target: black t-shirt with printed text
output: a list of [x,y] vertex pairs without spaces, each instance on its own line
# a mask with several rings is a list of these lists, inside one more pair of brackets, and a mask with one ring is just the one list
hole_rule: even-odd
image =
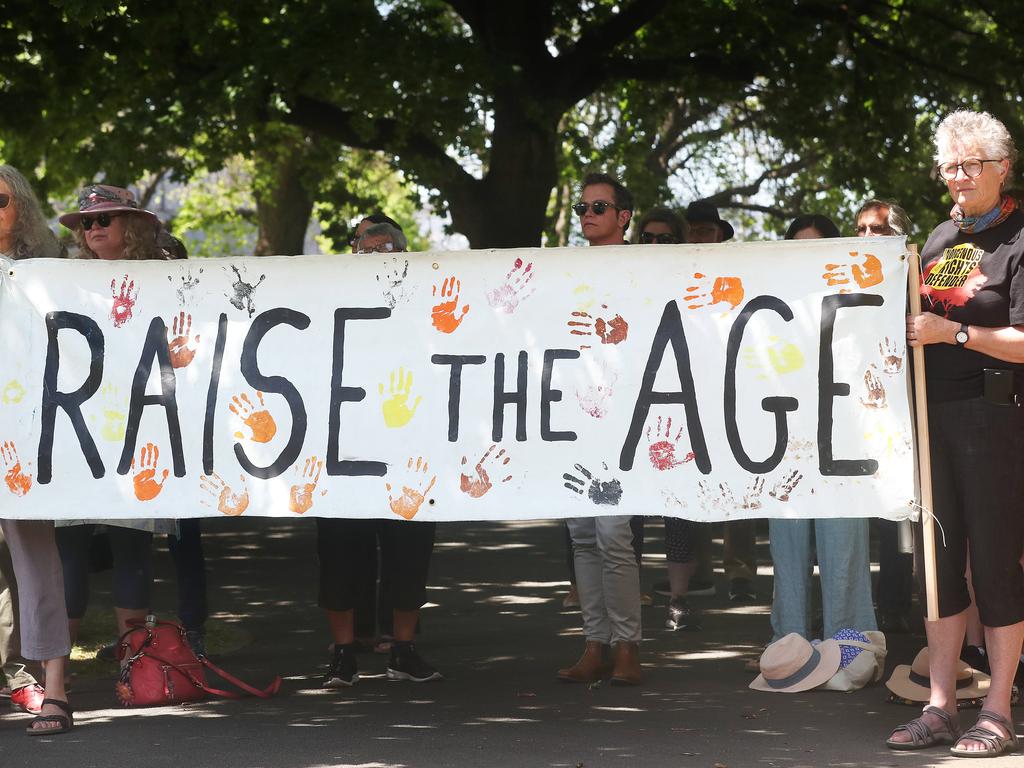
[[[984,327],[999,327],[1024,324],[1024,237],[1024,213],[1018,209],[999,225],[978,233],[963,233],[950,220],[939,225],[930,235],[922,252],[922,308],[959,323]],[[945,401],[980,397],[983,393],[985,367],[1016,371],[1017,392],[1024,393],[1024,364],[1012,363],[952,344],[936,343],[925,346],[928,396],[930,400]]]

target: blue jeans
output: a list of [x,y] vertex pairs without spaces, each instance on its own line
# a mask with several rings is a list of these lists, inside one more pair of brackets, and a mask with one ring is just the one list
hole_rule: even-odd
[[825,638],[832,637],[839,629],[876,630],[877,626],[872,600],[868,540],[868,520],[864,518],[819,518],[815,519],[772,519],[769,524],[771,553],[774,565],[774,595],[771,614],[773,642],[794,631],[810,641],[809,613],[811,604],[812,558],[811,532],[813,528],[820,573]]

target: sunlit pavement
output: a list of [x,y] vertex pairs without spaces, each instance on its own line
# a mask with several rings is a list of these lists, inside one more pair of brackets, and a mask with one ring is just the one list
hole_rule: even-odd
[[[444,681],[420,684],[388,682],[384,676],[388,655],[360,654],[360,681],[352,689],[324,691],[317,686],[328,658],[326,625],[316,603],[315,527],[312,520],[213,519],[205,521],[211,607],[220,619],[238,622],[254,639],[247,647],[217,659],[226,669],[261,687],[276,673],[285,679],[280,696],[272,700],[212,701],[193,705],[137,710],[121,709],[113,693],[113,668],[109,680],[76,681],[72,695],[77,727],[68,735],[30,739],[22,733],[29,717],[14,713],[0,716],[0,766],[60,765],[66,768],[120,766],[231,767],[251,766],[395,768],[407,766],[765,766],[917,766],[973,764],[937,750],[894,754],[882,743],[892,727],[916,715],[915,709],[886,703],[887,691],[880,685],[855,693],[768,694],[747,690],[753,675],[743,665],[770,637],[767,613],[772,581],[767,568],[757,577],[761,604],[741,607],[728,603],[725,580],[719,572],[719,597],[690,599],[703,615],[703,632],[664,631],[665,597],[644,608],[643,686],[632,688],[557,683],[554,671],[575,661],[582,649],[579,613],[561,607],[567,584],[563,531],[560,522],[441,524],[418,647],[444,674]],[[649,520],[643,580],[646,587],[664,578],[661,522]],[[157,612],[174,614],[174,573],[162,544],[158,558]],[[923,639],[919,636],[891,636],[888,668],[910,661]],[[109,576],[95,578],[93,611],[109,604]],[[983,763],[993,768],[1023,759],[1007,757]]]

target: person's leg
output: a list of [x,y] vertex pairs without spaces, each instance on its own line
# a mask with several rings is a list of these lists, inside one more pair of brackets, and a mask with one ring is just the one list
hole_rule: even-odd
[[379,523],[379,533],[382,546],[381,569],[391,575],[391,597],[394,633],[394,642],[388,667],[388,677],[392,680],[410,680],[416,682],[441,679],[441,674],[420,656],[413,643],[421,607],[426,601],[426,587],[436,532],[436,523],[398,520],[386,520]]
[[633,685],[640,683],[641,671],[638,652],[641,635],[641,598],[639,580],[639,569],[632,546],[633,533],[630,526],[630,518],[625,516],[602,516],[595,519],[597,545],[601,560],[602,588],[610,632],[610,639],[615,649],[615,659],[611,683]]
[[[26,658],[42,661],[47,699],[67,703],[67,697],[64,685],[64,669],[65,659],[71,649],[64,593],[64,572],[55,541],[53,521],[0,520],[0,526],[8,542],[19,588],[19,612],[22,652]],[[61,716],[67,713],[54,703],[44,703],[40,713],[44,716]],[[33,722],[32,729],[54,729],[60,727],[58,722],[38,720]]]
[[[585,642],[585,652],[574,665],[558,670],[557,677],[566,682],[590,683],[605,677],[610,671],[610,667],[606,662],[606,655],[611,633],[604,596],[602,559],[598,548],[595,518],[570,518],[566,522],[571,535],[577,588],[582,616]],[[636,563],[630,550],[630,561]]]
[[112,581],[112,592],[119,636],[129,630],[129,620],[144,620],[150,610],[153,575],[153,534],[145,531],[110,525],[108,531],[114,562]]
[[774,572],[773,598],[771,612],[772,642],[794,632],[809,640],[810,636],[809,626],[810,588],[812,566],[811,555],[811,531],[812,521],[803,519],[771,519],[769,523],[770,548]]
[[696,523],[681,518],[664,517],[665,545],[670,594],[666,627],[673,630],[686,629],[696,630],[700,629],[697,616],[686,599],[690,581],[696,569],[694,545]]
[[911,609],[913,586],[913,553],[899,551],[899,522],[879,519],[875,522],[878,538],[879,564],[879,574],[877,582],[876,597],[879,625],[883,632],[905,633],[909,631],[908,617]]
[[8,687],[12,693],[37,685],[37,681],[29,671],[25,660],[20,653],[20,623],[17,618],[18,609],[17,584],[9,548],[5,538],[0,531],[0,665],[6,678]]
[[90,581],[90,548],[95,527],[92,523],[78,525],[57,527],[54,532],[56,544],[62,565],[63,579],[63,588],[67,613],[67,620],[72,645],[77,641],[78,628],[88,606]]
[[814,521],[816,549],[819,564],[824,620],[823,638],[829,638],[841,629],[850,628],[861,631],[878,629],[871,594],[871,585],[868,531],[869,526],[867,518],[819,518]]
[[356,570],[359,562],[355,552],[362,548],[376,549],[373,521],[326,518],[316,518],[319,574],[319,606],[324,609],[333,645],[331,662],[321,686],[328,688],[352,686],[358,680],[354,643],[355,635]]
[[197,632],[203,635],[208,614],[206,573],[200,518],[188,518],[178,520],[179,535],[168,534],[167,539],[168,547],[175,567],[177,579],[178,616],[186,632]]
[[758,599],[754,590],[754,579],[757,571],[756,558],[756,519],[751,519],[725,521],[723,539],[724,543],[723,560],[724,571],[729,583],[729,599],[734,602],[750,602]]

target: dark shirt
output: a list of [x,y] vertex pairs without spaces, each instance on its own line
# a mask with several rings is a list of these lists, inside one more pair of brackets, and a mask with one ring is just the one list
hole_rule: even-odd
[[[1021,268],[1024,257],[1024,213],[1017,209],[999,225],[979,233],[963,233],[950,220],[939,225],[931,234],[922,251],[922,308],[956,322],[980,327],[1000,327],[1024,324],[1024,273]],[[983,395],[984,368],[992,368],[1016,371],[1017,391],[1024,394],[1024,364],[1012,363],[952,344],[936,343],[925,346],[928,396],[930,400],[943,401],[967,399]]]

